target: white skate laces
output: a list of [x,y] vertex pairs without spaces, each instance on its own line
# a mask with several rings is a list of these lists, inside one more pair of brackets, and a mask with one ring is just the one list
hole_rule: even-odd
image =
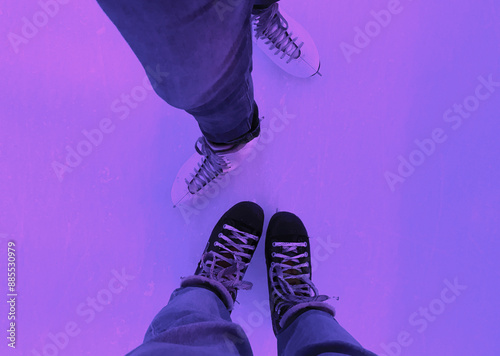
[[279,262],[272,262],[269,272],[270,280],[272,281],[273,293],[272,298],[275,303],[274,311],[281,316],[290,307],[299,303],[314,302],[322,302],[331,298],[325,295],[320,295],[316,287],[312,282],[308,273],[303,273],[302,267],[311,269],[307,260],[308,254],[307,252],[290,256],[286,253],[297,253],[297,247],[307,247],[307,242],[273,242],[272,247],[281,247],[282,253],[272,252],[273,259],[282,260]]
[[209,145],[204,137],[200,137],[196,142],[195,147],[196,151],[201,155],[205,157],[198,165],[191,174],[191,180],[185,179],[186,184],[188,185],[188,189],[191,194],[195,194],[208,184],[221,177],[230,166],[228,162],[221,156],[216,153]]
[[250,290],[253,283],[246,281],[242,281],[243,274],[250,261],[256,245],[248,244],[249,240],[259,241],[259,237],[246,232],[243,232],[225,223],[222,228],[229,231],[228,236],[221,233],[218,234],[218,240],[213,244],[221,249],[221,252],[209,251],[204,254],[201,259],[201,275],[217,281],[224,285],[229,292],[234,295],[238,289]]
[[299,58],[301,54],[301,48],[304,44],[304,42],[298,42],[298,37],[293,37],[291,32],[288,31],[288,22],[279,12],[277,4],[273,4],[268,9],[257,15],[253,15],[253,19],[255,22],[256,39],[264,39],[270,50],[276,49],[274,55],[280,55],[282,60],[286,56],[288,56],[286,63]]

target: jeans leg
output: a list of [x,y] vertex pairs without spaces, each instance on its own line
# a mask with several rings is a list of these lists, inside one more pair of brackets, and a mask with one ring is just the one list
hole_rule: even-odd
[[255,104],[251,74],[252,66],[252,46],[250,16],[253,4],[251,1],[213,0],[181,1],[177,0],[131,0],[127,1],[111,0],[97,0],[101,7],[123,36],[143,66],[157,94],[172,106],[182,109],[193,115],[197,121],[203,134],[211,141],[218,143],[231,142],[248,133],[251,129]]
[[318,355],[345,356],[377,356],[371,352],[366,350],[343,328],[339,324],[333,316],[321,310],[308,310],[299,316],[289,325],[277,335],[278,343],[278,355],[295,356],[314,356]]
[[231,321],[230,314],[226,306],[218,296],[211,290],[204,287],[182,287],[174,291],[167,305],[156,315],[148,329],[144,338],[144,343],[128,355],[154,355],[158,354],[187,355],[242,355],[247,356],[252,354],[249,342],[242,328]]

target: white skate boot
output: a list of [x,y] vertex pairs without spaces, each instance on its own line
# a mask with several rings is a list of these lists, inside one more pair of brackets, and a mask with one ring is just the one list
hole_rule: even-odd
[[320,64],[318,51],[315,44],[308,32],[298,23],[288,15],[279,10],[277,2],[267,8],[256,12],[252,15],[253,39],[257,46],[263,50],[269,58],[281,68],[290,74],[302,78],[306,78],[319,73]]
[[171,196],[174,207],[180,204],[187,203],[198,194],[201,194],[208,189],[211,185],[216,184],[224,175],[240,166],[240,165],[252,152],[253,147],[257,141],[255,137],[251,142],[229,145],[216,145],[209,143],[203,135],[196,141],[195,148],[197,152],[185,163],[179,171],[172,187]]

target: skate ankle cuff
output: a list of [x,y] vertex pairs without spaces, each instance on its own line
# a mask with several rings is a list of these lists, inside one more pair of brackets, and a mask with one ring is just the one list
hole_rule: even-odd
[[263,4],[261,5],[254,5],[252,9],[252,14],[255,15],[259,15],[266,11],[267,10],[272,6],[278,2],[280,0],[276,0],[278,1],[265,5]]

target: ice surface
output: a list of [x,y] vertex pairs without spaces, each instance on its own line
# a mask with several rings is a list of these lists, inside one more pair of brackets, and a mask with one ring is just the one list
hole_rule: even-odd
[[[2,44],[0,115],[0,245],[0,283],[6,287],[7,241],[16,241],[18,262],[17,341],[15,352],[6,346],[7,302],[0,303],[1,355],[122,355],[139,344],[152,318],[167,302],[180,277],[192,274],[214,223],[226,209],[242,199],[256,201],[264,208],[268,220],[276,209],[293,211],[303,219],[313,239],[314,280],[322,293],[341,297],[335,304],[339,322],[366,347],[381,355],[500,355],[498,306],[500,179],[499,169],[500,85],[475,90],[484,81],[500,82],[500,3],[494,0],[439,2],[401,1],[390,22],[377,33],[373,13],[398,4],[393,1],[293,1],[281,1],[283,7],[309,30],[320,50],[322,76],[306,80],[289,77],[257,50],[254,55],[255,95],[267,129],[260,154],[204,206],[202,201],[194,211],[173,210],[169,191],[178,169],[191,154],[200,131],[189,115],[164,103],[151,91],[122,119],[110,109],[114,101],[144,85],[145,72],[121,36],[95,2],[67,2],[34,33],[17,44],[26,20],[44,22],[38,2],[5,2],[0,9]],[[232,317],[243,324],[257,355],[276,355],[276,343],[264,304],[268,296],[262,243],[246,276],[255,288],[242,292]],[[54,162],[65,163],[67,147],[85,149],[83,130],[91,131],[103,125],[108,131],[98,146],[59,179],[54,170]],[[351,56],[342,52],[354,44],[357,26],[365,31],[366,24],[374,36]],[[389,185],[386,172],[398,174],[399,156],[421,164]],[[73,326],[78,331],[58,348],[51,338]],[[429,154],[412,153],[420,142],[433,136],[442,143],[426,146]],[[124,288],[109,284],[117,273],[131,275]],[[269,123],[287,112],[290,122],[272,131]],[[87,303],[98,296],[105,303],[92,313]],[[465,102],[464,119],[448,111]],[[464,285],[467,289],[450,291],[449,283]]]

